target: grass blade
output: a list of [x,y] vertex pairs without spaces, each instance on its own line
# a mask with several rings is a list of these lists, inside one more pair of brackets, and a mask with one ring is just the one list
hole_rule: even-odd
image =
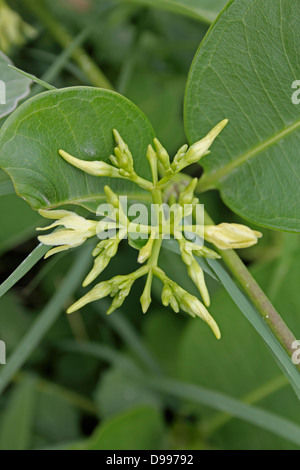
[[82,280],[86,272],[91,261],[90,252],[90,246],[81,251],[76,260],[57,291],[43,310],[28,332],[12,354],[8,359],[7,364],[1,371],[0,376],[0,392],[1,394],[13,377],[20,369],[57,319],[61,312],[67,300],[78,286]]
[[260,335],[271,351],[282,371],[290,382],[298,397],[300,400],[300,375],[299,373],[292,363],[289,357],[280,344],[269,328],[265,323],[255,308],[246,297],[231,278],[219,262],[215,260],[208,260],[209,264],[232,299],[239,309]]
[[44,88],[48,90],[54,90],[57,88],[55,87],[43,80],[38,78],[37,77],[18,68],[12,65],[8,65],[17,72],[26,77],[31,79],[34,82],[38,84]]
[[50,248],[44,245],[39,244],[29,255],[11,275],[0,285],[0,298],[11,288],[39,261],[45,254],[48,250]]
[[236,399],[215,391],[198,386],[181,382],[175,380],[158,378],[147,378],[145,381],[150,388],[172,396],[210,407],[211,408],[228,413],[233,416],[260,427],[261,428],[286,439],[300,446],[300,426],[288,420],[268,411],[252,406],[246,404]]

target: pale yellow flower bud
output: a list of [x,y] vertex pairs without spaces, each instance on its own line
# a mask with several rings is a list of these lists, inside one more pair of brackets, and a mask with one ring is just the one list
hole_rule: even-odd
[[209,149],[216,138],[228,123],[227,118],[218,124],[202,139],[191,146],[186,153],[183,158],[179,161],[178,166],[175,170],[180,171],[187,166],[197,162],[205,155],[206,155]]
[[105,187],[104,185],[104,191],[106,195],[107,202],[117,209],[119,208],[119,199],[117,195],[112,191],[110,187],[106,185]]
[[208,290],[206,285],[203,271],[199,265],[196,260],[193,259],[192,263],[188,266],[188,273],[191,278],[197,287],[201,295],[205,305],[208,307],[210,304],[210,298]]
[[198,182],[198,178],[194,178],[185,189],[184,191],[180,193],[179,198],[179,204],[183,206],[186,205],[191,205],[195,202],[197,202],[194,199],[194,192]]
[[87,239],[96,235],[97,223],[96,221],[87,220],[84,218],[77,215],[76,213],[62,210],[50,211],[40,210],[39,213],[44,217],[52,219],[58,217],[57,221],[47,227],[38,228],[38,230],[47,230],[59,226],[65,227],[58,230],[47,235],[38,236],[38,240],[45,245],[55,246],[60,247],[50,250],[45,257],[46,258],[61,251],[76,247],[84,243]]
[[160,162],[165,170],[168,170],[170,167],[170,158],[168,153],[157,138],[155,138],[154,141],[153,140],[155,146],[157,157]]
[[129,150],[129,148],[127,144],[125,143],[120,134],[116,129],[113,129],[113,133],[115,141],[117,145],[120,150],[120,151],[124,152],[125,150]]
[[151,297],[151,289],[152,285],[153,273],[151,269],[148,274],[147,279],[144,290],[141,297],[140,296],[140,301],[142,308],[143,313],[146,313],[148,310],[152,300]]
[[76,158],[69,154],[63,150],[59,150],[59,153],[63,159],[72,165],[81,170],[91,175],[96,176],[120,177],[120,174],[118,170],[112,166],[104,162],[100,161],[87,161]]
[[92,302],[103,298],[109,295],[112,291],[112,286],[110,282],[108,281],[104,281],[97,285],[88,293],[72,305],[67,311],[67,313],[72,313],[78,310],[87,304]]
[[180,307],[192,316],[197,316],[207,323],[210,327],[214,333],[217,339],[221,339],[221,334],[218,326],[214,319],[211,316],[205,307],[197,298],[190,294],[186,292],[182,298],[180,302]]
[[204,236],[206,240],[216,245],[220,250],[233,249],[244,248],[252,246],[256,244],[258,239],[262,237],[261,233],[253,230],[246,226],[239,224],[222,223],[216,226],[204,226]]
[[152,228],[150,236],[147,242],[141,249],[139,252],[138,261],[141,264],[145,262],[150,256],[151,255],[154,242],[155,238],[155,232]]

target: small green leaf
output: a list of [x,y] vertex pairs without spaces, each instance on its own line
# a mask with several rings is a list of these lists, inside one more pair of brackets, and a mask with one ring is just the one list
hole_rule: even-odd
[[151,173],[145,156],[148,145],[154,137],[151,125],[141,111],[128,100],[115,92],[89,87],[73,87],[65,89],[45,92],[27,101],[7,120],[0,132],[0,166],[11,176],[18,194],[22,197],[35,209],[48,208],[70,203],[81,205],[95,212],[99,204],[105,201],[103,187],[108,184],[117,194],[126,194],[131,199],[138,200],[148,198],[148,194],[133,183],[124,180],[90,176],[71,166],[59,156],[58,151],[62,149],[78,158],[85,160],[100,160],[109,163],[109,156],[114,150],[113,128],[117,129],[128,144],[134,157],[135,172],[144,177],[150,177]]
[[156,409],[149,406],[140,406],[117,416],[113,418],[97,428],[92,437],[88,442],[85,450],[143,450],[162,449],[162,445],[164,429],[163,423],[160,414]]
[[[32,82],[29,78],[22,76],[16,71],[12,68],[8,66],[11,62],[9,58],[4,54],[0,50],[0,77],[2,84],[0,84],[0,118],[9,114],[17,107],[19,101],[24,98],[29,94],[30,90],[30,86]],[[1,102],[5,100],[5,103]]]
[[225,203],[235,212],[245,218],[265,227],[294,232],[300,232],[300,187],[299,183],[300,161],[298,148],[300,135],[299,106],[292,103],[292,95],[296,90],[292,88],[294,81],[299,79],[300,3],[287,0],[234,0],[229,3],[200,46],[192,65],[187,86],[185,108],[185,122],[188,138],[191,143],[203,136],[214,124],[225,118],[229,118],[229,124],[215,142],[211,153],[202,160],[205,171],[204,177],[200,180],[199,189],[218,188]]

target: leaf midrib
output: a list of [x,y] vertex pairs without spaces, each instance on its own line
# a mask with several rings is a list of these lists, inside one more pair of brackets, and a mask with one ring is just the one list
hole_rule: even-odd
[[300,119],[293,124],[287,127],[280,132],[273,136],[269,138],[257,146],[253,148],[239,157],[233,161],[224,166],[218,170],[208,174],[204,174],[199,183],[198,190],[202,192],[207,191],[205,190],[216,188],[216,184],[222,180],[232,172],[232,171],[241,166],[246,162],[253,158],[257,156],[263,151],[275,144],[282,139],[286,137],[300,127]]

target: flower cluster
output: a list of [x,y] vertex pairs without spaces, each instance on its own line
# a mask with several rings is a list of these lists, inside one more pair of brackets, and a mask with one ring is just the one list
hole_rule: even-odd
[[[128,146],[123,140],[118,131],[113,131],[116,144],[113,155],[109,156],[111,164],[100,161],[87,161],[76,158],[63,150],[59,150],[60,156],[68,163],[91,175],[98,176],[107,176],[126,179],[134,182],[151,193],[154,207],[158,210],[155,224],[139,226],[139,230],[146,236],[145,243],[139,249],[137,260],[142,266],[134,272],[127,275],[119,275],[95,285],[88,293],[69,308],[68,313],[72,313],[87,304],[108,296],[112,297],[112,303],[107,313],[111,313],[122,305],[136,280],[146,275],[145,287],[140,299],[143,312],[146,313],[151,303],[151,289],[153,277],[157,277],[163,284],[161,299],[164,306],[170,306],[175,312],[184,311],[193,317],[199,317],[209,325],[217,338],[221,337],[219,327],[206,309],[210,304],[210,296],[206,285],[203,271],[198,261],[199,256],[214,259],[221,258],[217,252],[203,245],[203,239],[214,245],[220,250],[249,247],[256,243],[261,234],[243,225],[224,223],[217,225],[206,225],[202,223],[186,225],[187,218],[191,216],[194,221],[199,200],[194,195],[198,181],[197,177],[184,183],[184,188],[177,197],[175,213],[160,213],[158,207],[169,193],[170,183],[187,166],[198,161],[207,154],[214,140],[227,123],[227,119],[220,123],[204,138],[190,147],[186,145],[180,148],[172,161],[166,150],[158,140],[154,138],[154,147],[149,145],[146,156],[151,167],[152,181],[147,181],[135,173],[133,156]],[[39,214],[56,221],[49,226],[39,230],[56,229],[52,233],[38,237],[43,244],[54,247],[47,253],[46,257],[83,244],[88,238],[97,237],[101,239],[93,250],[94,266],[83,282],[84,287],[93,282],[105,269],[111,260],[117,253],[120,242],[129,236],[133,226],[122,206],[119,196],[106,185],[105,190],[107,202],[113,207],[108,219],[103,219],[99,222],[88,220],[72,212],[64,210],[41,210]],[[188,274],[198,289],[202,300],[189,293],[169,278],[158,265],[160,251],[163,239],[166,235],[166,225],[169,225],[172,237],[178,242],[182,259],[186,266]],[[194,233],[196,237],[193,241],[186,236],[186,231]],[[102,239],[102,233],[106,232],[106,238]]]

